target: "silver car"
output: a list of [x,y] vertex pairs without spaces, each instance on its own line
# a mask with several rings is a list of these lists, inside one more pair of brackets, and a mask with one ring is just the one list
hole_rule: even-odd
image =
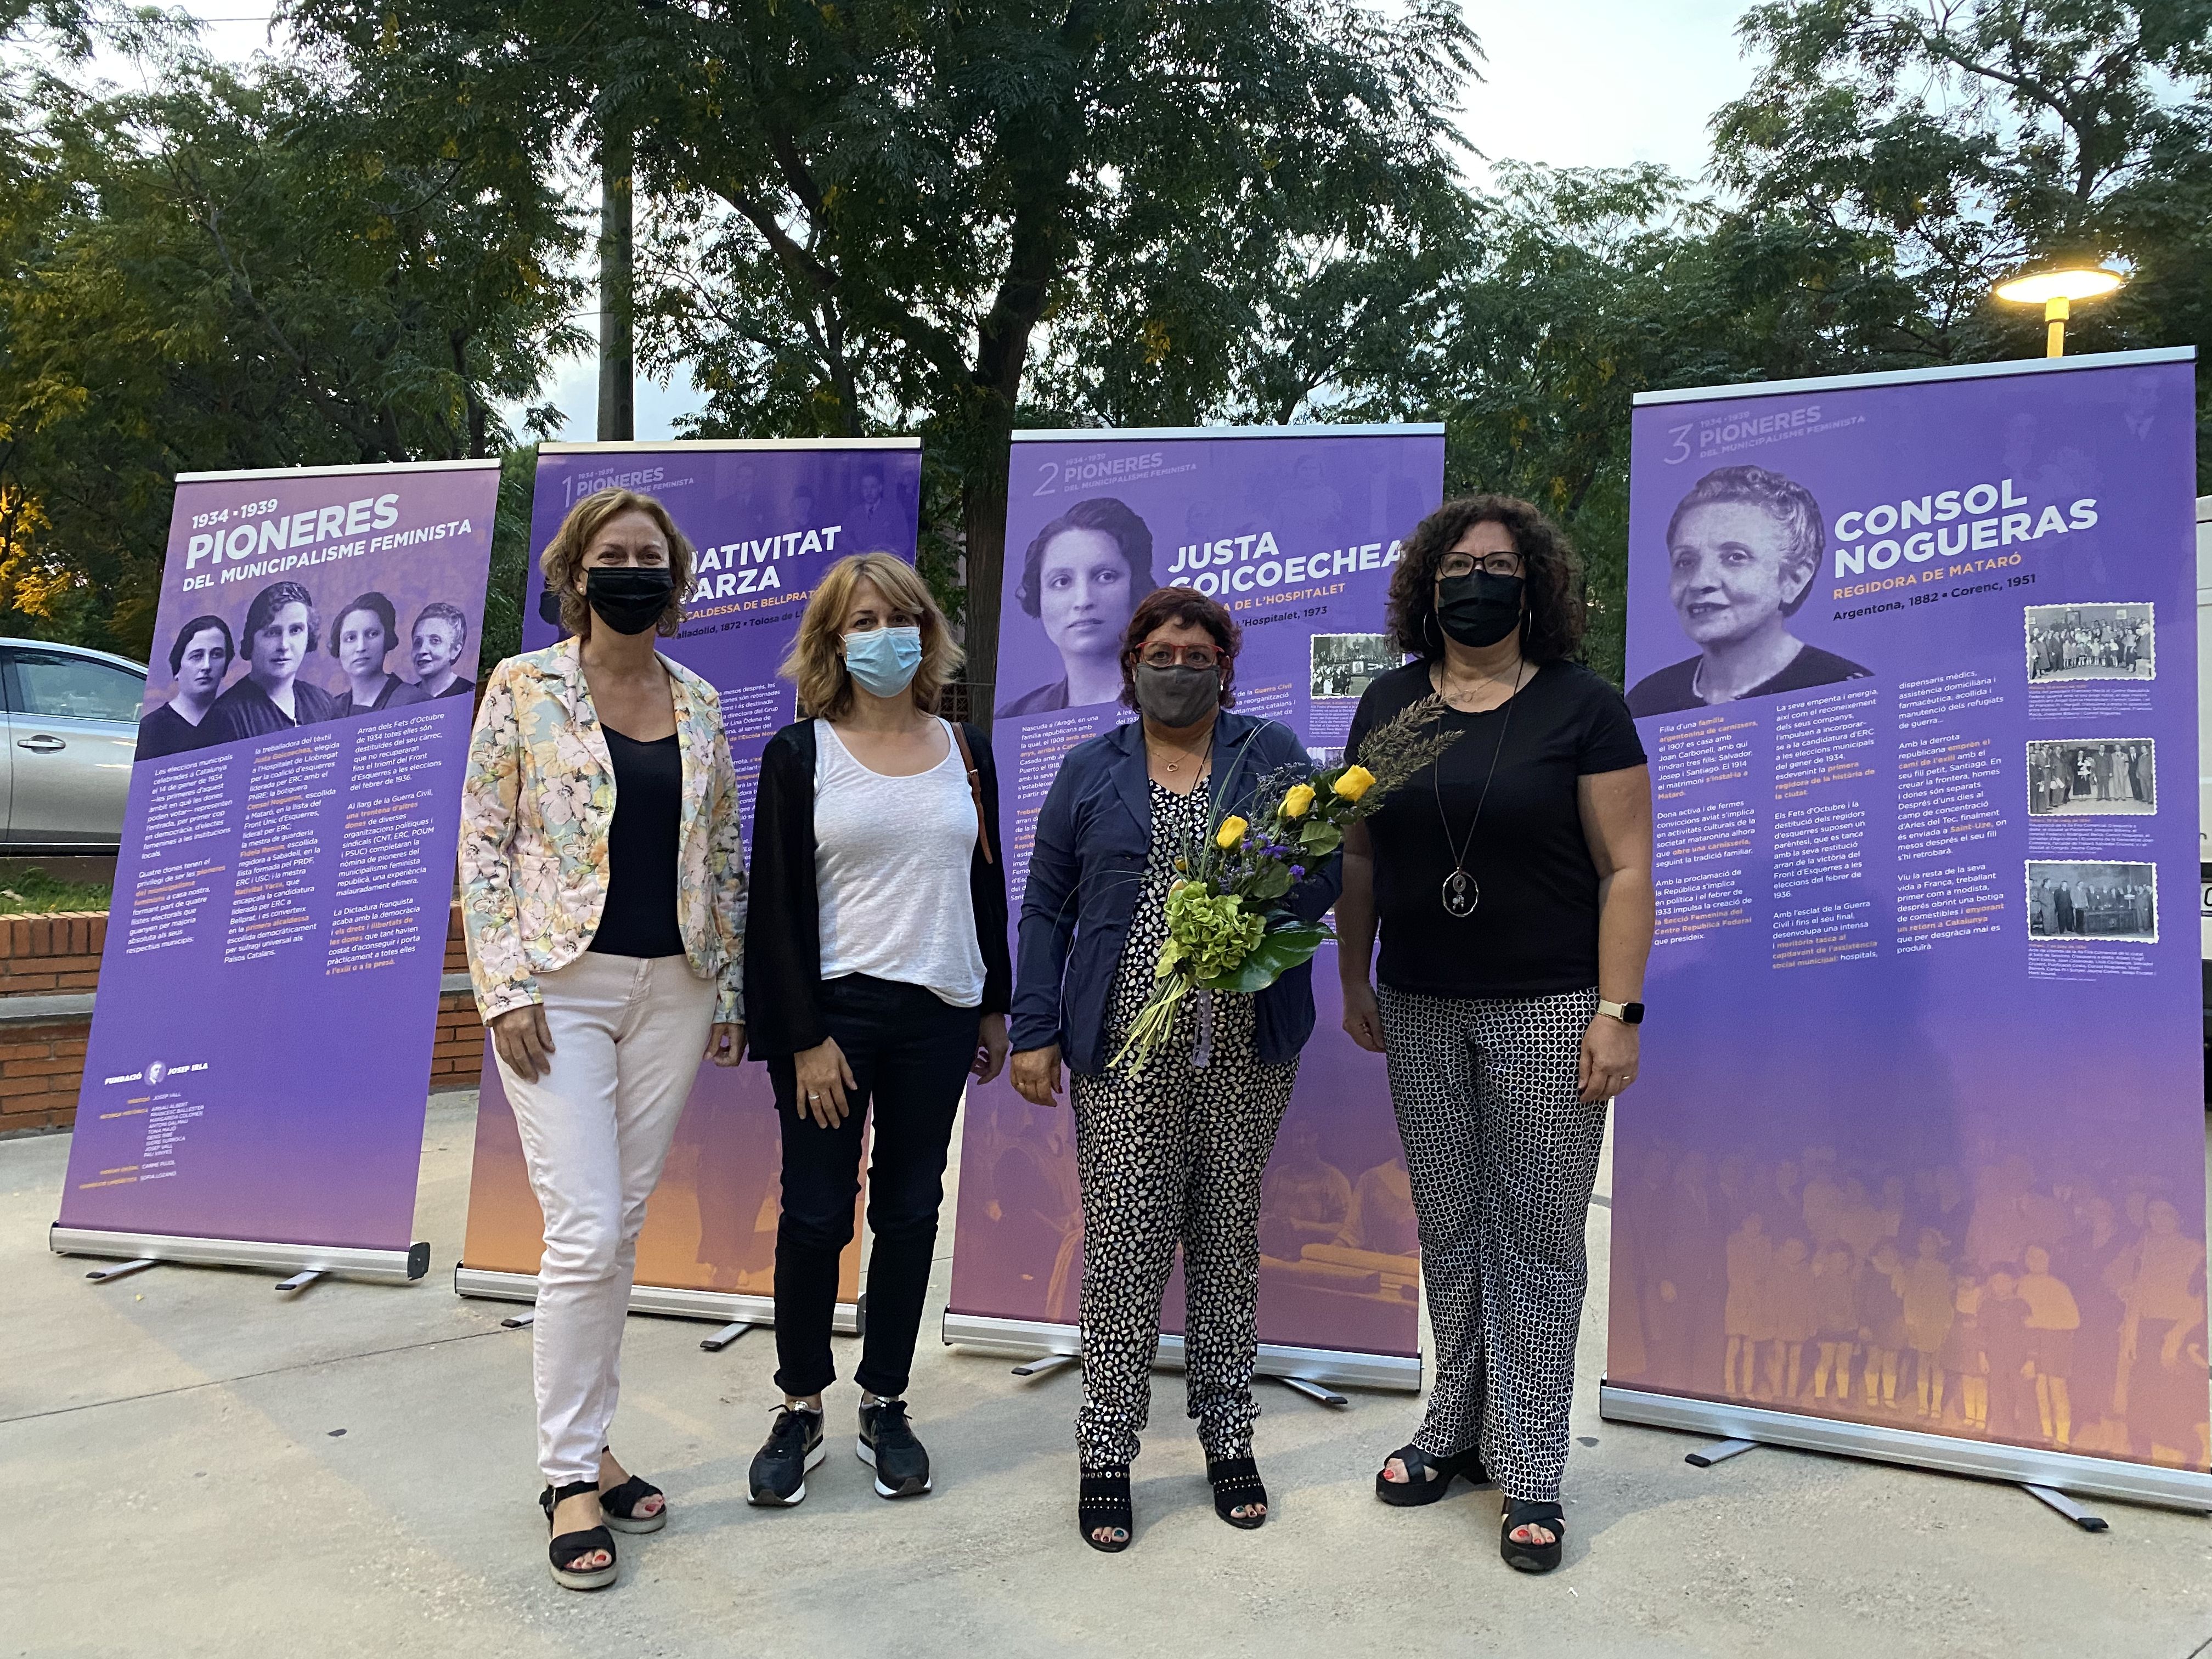
[[7,742],[0,752],[1,846],[10,851],[107,852],[118,850],[146,680],[146,668],[119,656],[75,646],[20,639],[0,639],[0,704],[4,704]]

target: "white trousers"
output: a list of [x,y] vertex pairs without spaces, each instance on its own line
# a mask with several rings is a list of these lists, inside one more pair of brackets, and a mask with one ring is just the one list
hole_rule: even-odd
[[716,988],[692,974],[684,957],[641,958],[586,952],[568,967],[538,975],[554,1050],[550,1071],[532,1083],[499,1064],[545,1225],[534,1322],[534,1376],[541,1474],[553,1487],[595,1480],[618,1396],[619,1356],[640,1233],[711,1029]]

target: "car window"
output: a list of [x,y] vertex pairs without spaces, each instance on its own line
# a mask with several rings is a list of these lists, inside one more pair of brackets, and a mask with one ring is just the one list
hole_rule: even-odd
[[143,678],[127,671],[96,660],[57,653],[19,650],[10,653],[15,671],[15,705],[17,711],[35,716],[130,721],[137,720],[145,689]]

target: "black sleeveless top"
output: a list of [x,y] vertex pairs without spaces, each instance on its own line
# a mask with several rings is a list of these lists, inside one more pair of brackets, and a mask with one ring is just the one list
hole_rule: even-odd
[[609,834],[610,882],[599,925],[589,949],[596,952],[639,957],[662,957],[684,954],[678,915],[678,871],[682,788],[680,744],[675,733],[656,742],[636,741],[602,724],[616,779],[616,810]]

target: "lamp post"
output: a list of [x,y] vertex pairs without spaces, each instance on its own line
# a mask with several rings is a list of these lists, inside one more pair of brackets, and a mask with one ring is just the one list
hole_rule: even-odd
[[2073,301],[2097,298],[2116,290],[2125,280],[2120,274],[2098,268],[2075,268],[2041,272],[2020,277],[1997,286],[1995,296],[2008,302],[2043,305],[2047,329],[2047,356],[2058,357],[2063,356],[2065,326]]

